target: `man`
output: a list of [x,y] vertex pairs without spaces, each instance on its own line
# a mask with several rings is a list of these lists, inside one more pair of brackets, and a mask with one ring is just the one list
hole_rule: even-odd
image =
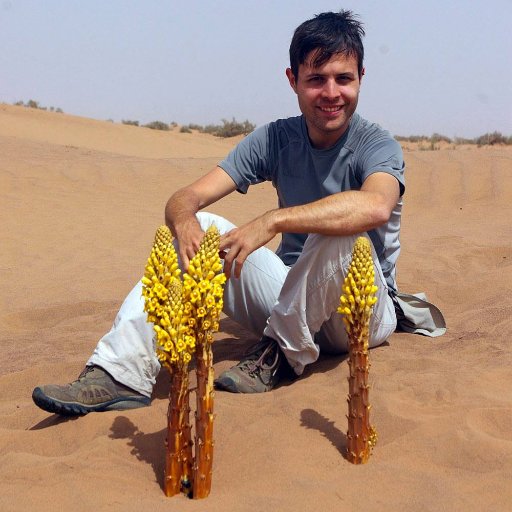
[[[323,13],[301,24],[295,31],[290,48],[290,67],[285,72],[298,101],[302,116],[276,121],[258,129],[247,137],[215,168],[195,182],[173,194],[166,205],[165,218],[176,239],[182,267],[186,269],[207,227],[214,222],[222,233],[220,247],[224,260],[224,271],[228,277],[224,297],[224,313],[262,338],[248,357],[216,379],[217,388],[235,392],[263,392],[272,390],[287,371],[300,375],[306,365],[315,362],[320,352],[341,353],[347,350],[347,338],[337,308],[343,280],[351,258],[351,249],[357,236],[365,235],[372,241],[378,297],[370,327],[370,347],[380,345],[395,329],[397,321],[392,295],[396,294],[395,265],[400,249],[399,236],[404,178],[404,166],[401,148],[389,133],[355,114],[364,70],[363,27],[349,11]],[[154,351],[152,326],[145,321],[140,282],[125,300],[110,332],[101,339],[78,380],[66,386],[49,385],[36,388],[32,396],[36,404],[46,410],[63,414],[83,414],[93,411],[133,408],[148,405],[159,366]],[[239,227],[220,217],[200,211],[236,190],[245,194],[249,185],[271,180],[277,191],[279,206]],[[276,254],[263,246],[279,233],[283,237]]]

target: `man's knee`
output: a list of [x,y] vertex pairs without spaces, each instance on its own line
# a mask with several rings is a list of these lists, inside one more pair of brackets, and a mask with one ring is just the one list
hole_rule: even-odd
[[359,236],[367,236],[364,232],[363,234],[359,234],[343,236],[336,236],[317,234],[310,234],[306,240],[305,249],[310,246],[318,251],[330,253],[330,252],[334,251],[338,254],[351,254],[355,242]]
[[225,233],[236,227],[235,225],[223,217],[206,211],[202,211],[195,214],[198,220],[203,231],[206,231],[210,226],[214,224],[219,230],[221,234]]

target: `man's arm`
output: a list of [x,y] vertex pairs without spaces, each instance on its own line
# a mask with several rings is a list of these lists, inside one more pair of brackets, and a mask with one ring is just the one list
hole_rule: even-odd
[[269,241],[278,233],[317,233],[327,235],[344,236],[363,232],[374,229],[388,221],[392,212],[398,201],[400,193],[399,184],[395,177],[385,172],[377,172],[369,176],[358,191],[349,191],[341,192],[307,204],[293,207],[271,210],[245,225],[231,231],[222,237],[220,249],[230,249],[225,258],[225,271],[228,276],[233,262],[235,262],[234,275],[239,278],[243,263],[249,254]]
[[328,235],[344,236],[369,231],[387,222],[399,198],[399,183],[395,177],[385,172],[377,172],[369,176],[358,191],[347,191],[334,194],[309,204],[283,209],[274,213],[275,218],[274,223],[278,232],[305,233],[317,233]]
[[197,212],[236,190],[236,186],[232,178],[221,168],[217,166],[198,180],[174,193],[167,202],[165,210],[165,221],[178,241],[180,255],[184,268],[187,268],[190,260],[198,250],[200,242],[204,234],[196,217]]

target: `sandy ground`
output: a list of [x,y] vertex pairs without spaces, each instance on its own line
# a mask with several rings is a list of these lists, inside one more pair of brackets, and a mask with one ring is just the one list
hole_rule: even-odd
[[[308,368],[304,377],[269,394],[250,396],[216,393],[215,458],[212,492],[206,502],[164,497],[162,489],[168,378],[162,371],[149,408],[66,419],[39,410],[30,399],[34,385],[68,382],[77,376],[100,336],[109,328],[120,303],[142,272],[156,227],[163,221],[163,207],[171,192],[213,167],[236,142],[204,135],[162,132],[0,104],[1,313],[0,318],[0,511],[74,511],[262,511],[507,511],[512,509],[512,405],[511,290],[512,148],[444,148],[437,151],[406,150],[407,181],[398,280],[404,292],[424,291],[445,313],[449,330],[437,340],[398,332],[371,353],[372,415],[380,440],[368,464],[354,467],[344,459],[348,367],[344,357],[324,358]],[[277,203],[271,185],[261,185],[244,197],[236,193],[211,209],[240,224]],[[225,318],[215,339],[216,372],[231,366],[256,339]]]

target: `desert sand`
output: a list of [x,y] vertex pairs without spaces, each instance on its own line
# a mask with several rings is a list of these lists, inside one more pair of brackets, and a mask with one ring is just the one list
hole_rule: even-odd
[[[372,417],[380,438],[369,463],[354,467],[344,458],[348,369],[345,357],[327,357],[308,367],[303,378],[263,395],[247,396],[216,392],[215,448],[212,492],[206,501],[164,497],[162,489],[168,377],[161,372],[150,407],[124,412],[96,413],[70,420],[39,410],[30,399],[33,387],[42,384],[74,381],[101,335],[108,330],[124,297],[142,273],[156,227],[162,223],[164,203],[172,192],[213,167],[237,142],[197,133],[165,132],[0,104],[1,313],[0,398],[0,510],[4,512],[47,511],[280,511],[512,511],[512,317],[512,228],[512,147],[444,148],[437,151],[406,150],[406,191],[397,282],[403,292],[424,292],[445,313],[448,333],[437,339],[395,332],[384,345],[371,351]],[[246,198],[235,193],[210,209],[240,224],[277,203],[270,184],[253,187]],[[228,319],[223,320],[214,345],[216,373],[232,365],[256,339]]]

